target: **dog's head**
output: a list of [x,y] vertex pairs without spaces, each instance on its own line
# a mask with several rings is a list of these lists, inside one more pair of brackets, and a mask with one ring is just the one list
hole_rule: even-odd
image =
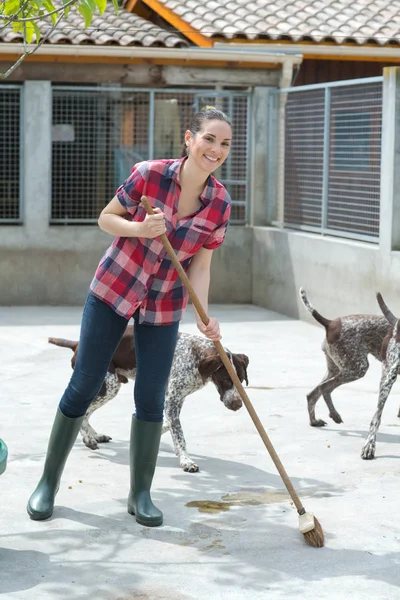
[[[242,400],[233,383],[230,376],[225,367],[222,360],[218,354],[211,354],[200,361],[199,368],[199,372],[205,384],[208,380],[212,380],[218,391],[221,400],[228,409],[236,411],[242,407]],[[249,358],[244,354],[239,354],[227,353],[232,363],[241,382],[245,381],[248,386],[247,368],[249,363]]]

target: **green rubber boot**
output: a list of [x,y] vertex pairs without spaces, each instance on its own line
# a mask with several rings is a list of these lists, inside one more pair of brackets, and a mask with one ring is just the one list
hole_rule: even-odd
[[62,474],[69,454],[74,444],[82,423],[84,416],[77,418],[69,418],[63,415],[60,409],[58,408],[50,436],[43,473],[37,487],[29,499],[27,507],[27,511],[32,520],[45,520],[52,516],[55,497],[58,491]]
[[4,441],[0,439],[0,475],[4,473],[6,469],[7,463],[8,451],[7,446]]
[[163,525],[163,513],[153,505],[150,495],[150,491],[156,465],[162,429],[162,423],[139,420],[132,416],[130,447],[130,491],[128,501],[128,513],[136,516],[136,521],[141,525],[152,527]]

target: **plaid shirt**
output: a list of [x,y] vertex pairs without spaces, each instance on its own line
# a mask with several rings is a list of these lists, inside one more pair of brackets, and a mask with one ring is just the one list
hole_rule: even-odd
[[[188,302],[188,295],[159,239],[116,237],[100,261],[90,288],[93,294],[112,307],[115,312],[129,320],[139,307],[139,322],[155,325],[167,325],[180,320]],[[200,199],[202,207],[194,214],[177,221],[177,213],[180,190],[179,171],[184,158],[176,160],[161,160],[145,161],[135,165],[130,176],[117,190],[117,197],[127,211],[127,220],[143,221],[147,213],[140,202],[141,195],[146,195],[151,205],[160,208],[165,216],[166,234],[184,269],[188,269],[193,256],[201,248],[214,249],[223,243],[231,208],[231,199],[224,187],[213,176],[209,177]]]

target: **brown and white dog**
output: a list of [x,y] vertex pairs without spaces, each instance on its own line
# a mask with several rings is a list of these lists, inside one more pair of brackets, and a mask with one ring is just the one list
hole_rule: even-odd
[[[177,344],[166,394],[164,413],[163,433],[170,430],[176,454],[179,458],[180,465],[184,471],[195,472],[200,469],[187,453],[185,440],[180,419],[180,413],[185,399],[189,395],[205,386],[209,381],[213,382],[219,393],[220,399],[228,409],[235,411],[241,408],[242,401],[228,373],[215,349],[213,342],[204,337],[180,332]],[[115,397],[123,384],[136,377],[136,361],[133,330],[133,324],[128,326],[114,354],[101,390],[91,404],[82,423],[81,432],[84,444],[90,449],[98,449],[98,443],[104,443],[113,439],[107,435],[98,434],[89,423],[90,415]],[[247,372],[249,358],[243,354],[235,354],[225,349],[234,367],[241,382],[245,381],[248,386]],[[56,338],[49,338],[49,343],[69,348],[74,352],[71,362],[73,369],[75,364],[79,342]]]
[[324,317],[312,306],[307,297],[305,290],[301,287],[300,296],[304,305],[311,315],[325,328],[326,334],[322,344],[322,349],[325,355],[327,367],[327,373],[323,379],[307,396],[308,411],[311,426],[318,427],[326,425],[324,420],[315,418],[315,407],[318,399],[322,396],[329,410],[329,416],[335,423],[342,424],[342,418],[334,406],[331,395],[333,391],[343,384],[355,381],[364,377],[369,367],[368,357],[371,355],[381,362],[381,350],[384,339],[390,331],[390,324],[384,316],[375,315],[355,314],[337,318],[331,320]]

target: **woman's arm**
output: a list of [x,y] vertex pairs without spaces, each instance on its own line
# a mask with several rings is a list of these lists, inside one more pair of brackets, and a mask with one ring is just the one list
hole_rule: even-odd
[[144,221],[129,221],[124,218],[128,211],[122,204],[116,195],[103,210],[99,216],[98,223],[100,229],[114,236],[127,237],[133,237],[154,238],[166,232],[164,216],[161,210],[156,207],[154,210],[156,214],[152,215],[146,215]]
[[[200,302],[206,313],[208,313],[208,300],[210,280],[210,274],[211,262],[213,250],[201,248],[194,256],[188,269],[187,274],[189,279]],[[196,310],[195,311],[197,326],[204,335],[213,341],[217,341],[221,339],[218,321],[214,318],[210,318],[209,324],[205,326],[202,321]]]

